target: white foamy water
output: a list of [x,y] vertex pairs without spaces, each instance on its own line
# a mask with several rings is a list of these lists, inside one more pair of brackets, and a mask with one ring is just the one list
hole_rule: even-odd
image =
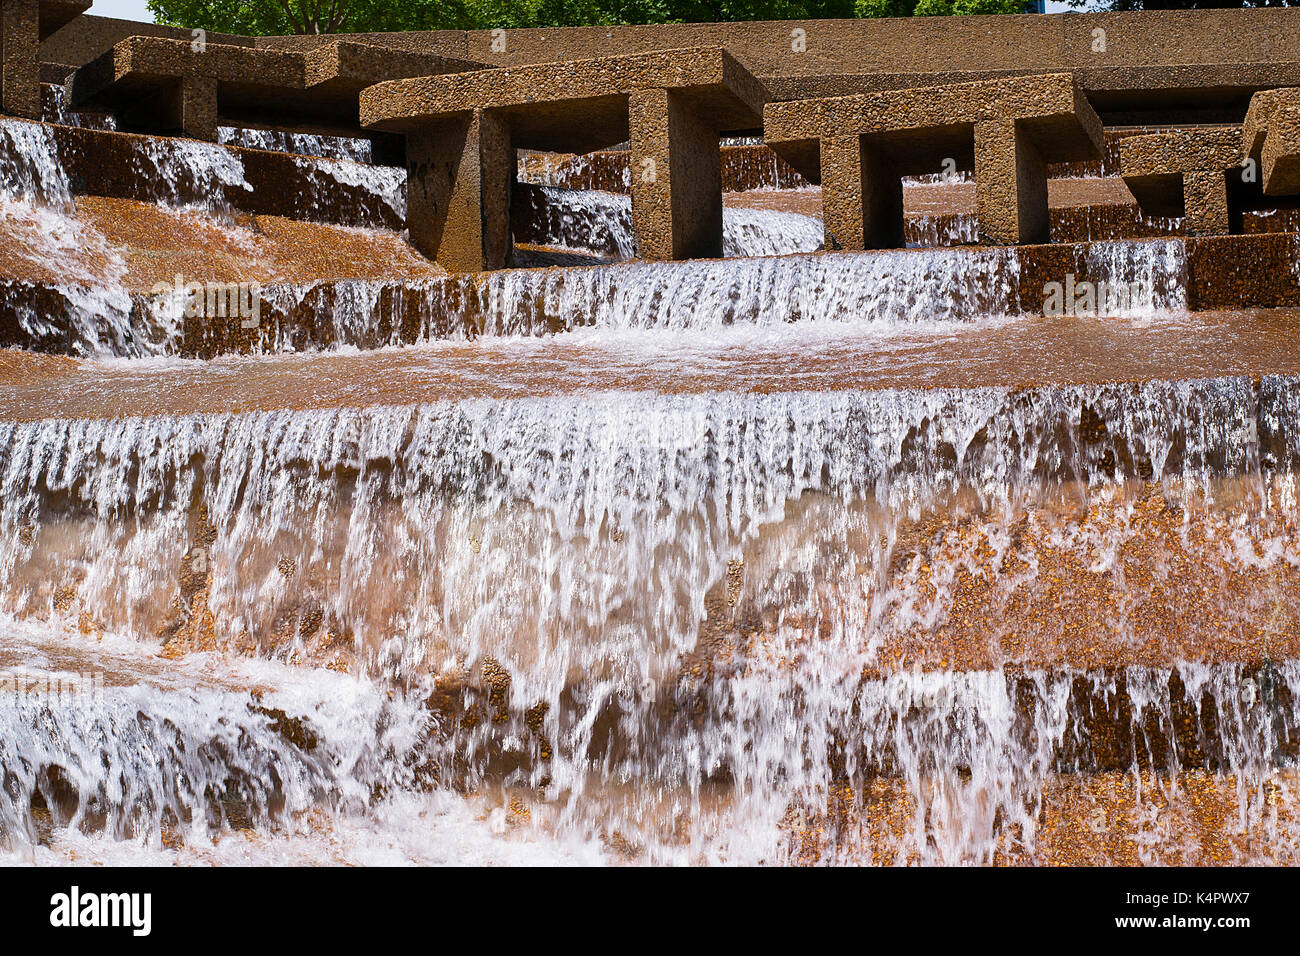
[[[1138,784],[1132,838],[1140,862],[1162,862],[1189,838],[1174,808],[1185,772],[1222,784],[1241,861],[1297,863],[1300,837],[1275,809],[1295,775],[1300,665],[1288,659],[1077,668],[1069,661],[1077,623],[1125,651],[1151,647],[1148,619],[1171,614],[1189,645],[1239,651],[1229,630],[1242,617],[1285,634],[1292,608],[1300,399],[1293,377],[1221,376],[1107,385],[800,391],[575,389],[549,394],[264,411],[74,418],[68,410],[0,427],[0,862],[21,863],[784,863],[814,855],[819,862],[991,863],[1007,852],[1035,861],[1047,809],[1098,778]],[[1020,288],[1014,249],[815,255],[821,224],[784,213],[727,211],[728,261],[515,271],[405,285],[377,280],[283,286],[266,291],[267,311],[318,320],[334,347],[388,347],[417,336],[483,336],[482,354],[567,369],[535,341],[548,334],[591,359],[622,350],[631,365],[708,367],[723,352],[806,351],[851,332],[859,350],[887,352],[897,340],[987,335],[1042,305]],[[69,187],[40,127],[8,122],[0,188],[33,263],[75,271],[72,317],[31,312],[27,334],[66,338],[59,351],[131,356],[174,353],[180,336],[175,301],[152,301],[138,328],[123,317],[139,305],[96,292],[120,286],[122,261],[68,218]],[[1076,253],[1082,272],[1138,288],[1133,316],[1165,314],[1186,307],[1185,246],[1176,241],[1098,245]],[[163,203],[208,202],[248,184],[233,150],[154,140],[137,157]],[[631,255],[627,205],[590,195],[557,197],[555,237]],[[304,156],[311,191],[352,190],[383,215],[403,215],[402,171]],[[155,358],[110,363],[138,374],[133,400],[170,373],[178,401],[232,379],[249,390],[260,358],[208,364]],[[965,666],[889,664],[910,639],[929,652],[965,621],[972,578],[993,594]],[[1073,564],[1090,575],[1078,622],[1031,606]],[[1007,620],[1059,657],[1008,652]],[[264,346],[289,351],[301,341],[284,326]],[[881,807],[900,824],[894,834],[869,817]],[[339,356],[282,356],[302,367]]]
[[[1080,723],[1101,714],[1171,776],[1154,796],[1176,799],[1181,721],[1216,726],[1211,766],[1237,781],[1241,829],[1257,828],[1269,815],[1266,796],[1296,730],[1300,667],[1291,661],[1265,667],[1186,665],[1107,672],[900,673],[883,680],[855,681],[844,668],[842,643],[771,645],[713,684],[705,720],[684,723],[643,712],[647,735],[635,751],[592,761],[543,786],[553,795],[539,800],[536,788],[482,786],[472,796],[452,792],[427,773],[451,765],[447,726],[414,695],[398,695],[354,677],[207,654],[166,662],[123,639],[93,640],[7,620],[2,624],[7,655],[24,654],[23,667],[0,670],[0,765],[5,771],[5,799],[0,802],[0,864],[197,865],[547,865],[619,863],[787,863],[807,832],[836,833],[821,862],[856,862],[873,851],[851,823],[834,824],[822,815],[831,789],[828,760],[849,780],[876,779],[912,794],[916,805],[897,846],[874,847],[900,862],[987,863],[1014,827],[1021,847],[1034,847],[1041,807],[1054,798],[1049,783],[1059,771],[1087,771],[1099,759]],[[68,677],[71,666],[96,675],[92,689],[52,694],[41,681]],[[1175,836],[1155,813],[1133,836],[1156,850]],[[1275,828],[1271,859],[1295,862],[1294,833]],[[734,780],[722,795],[700,777],[722,766]]]
[[[1224,380],[1057,389],[765,395],[603,396],[397,408],[0,425],[0,535],[20,544],[0,562],[0,593],[10,614],[52,615],[52,582],[75,581],[73,603],[105,626],[154,646],[198,546],[210,575],[205,596],[218,634],[248,635],[258,654],[280,659],[312,654],[313,628],[341,633],[368,680],[410,689],[499,669],[508,675],[501,721],[456,724],[456,707],[482,706],[469,681],[424,756],[433,778],[507,801],[513,787],[550,795],[534,808],[536,827],[582,845],[602,841],[615,827],[647,859],[683,862],[781,859],[786,811],[824,805],[835,767],[892,767],[922,808],[906,850],[936,862],[986,862],[1008,821],[1031,829],[1042,787],[1070,753],[1071,676],[1029,675],[1027,689],[999,671],[861,680],[879,637],[932,616],[905,591],[863,589],[889,565],[900,524],[970,495],[977,515],[1020,511],[1052,488],[1078,482],[1102,503],[1126,475],[1151,475],[1196,514],[1212,476],[1257,474],[1263,446],[1284,474],[1300,456],[1290,424],[1297,401],[1291,380]],[[125,728],[136,698],[66,719],[124,742],[107,763],[127,767],[137,747],[167,753],[176,735],[251,731],[227,696],[182,695],[150,700],[173,728],[163,740]],[[708,598],[738,560],[747,568],[740,600],[773,617],[760,642],[738,645],[728,664],[702,677],[680,672],[682,659],[696,652]],[[294,813],[318,800],[318,770],[259,733],[247,753],[219,759],[207,772],[241,781],[278,775]],[[1278,743],[1256,735],[1261,704],[1252,704],[1220,758],[1244,783],[1248,806]],[[694,837],[679,846],[660,832],[664,820],[689,819]],[[1295,507],[1289,478],[1276,490],[1259,484],[1260,501]],[[1230,668],[1193,683],[1224,682],[1224,708],[1244,677]],[[198,800],[145,785],[148,806]],[[349,755],[370,717],[340,731],[339,752]],[[1060,545],[1089,555],[1098,543],[1081,529]],[[271,819],[272,796],[253,792],[254,820]],[[44,717],[18,709],[15,740]],[[846,757],[831,741],[846,733],[862,753]],[[707,705],[701,722],[682,708],[698,695]],[[1084,407],[1104,439],[1082,437]],[[541,701],[552,704],[534,723],[523,716]],[[1273,562],[1300,558],[1284,541]],[[200,547],[196,519],[214,531]],[[1164,707],[1154,690],[1140,707]],[[1106,698],[1106,676],[1088,693]],[[714,777],[732,781],[719,796]]]
[[[539,221],[537,234],[528,236],[527,240],[541,245],[612,254],[621,259],[634,258],[638,252],[633,230],[631,200],[629,196],[597,191],[560,189],[541,185],[538,189],[542,202],[534,204],[534,218]],[[725,207],[723,211],[723,256],[728,257],[780,255],[820,250],[823,243],[823,227],[820,220],[794,213],[758,209]]]
[[29,203],[65,208],[71,205],[71,193],[66,174],[57,156],[57,144],[51,129],[41,124],[5,118],[0,120],[0,189],[9,197]]
[[294,160],[307,177],[303,188],[304,209],[318,204],[314,198],[324,194],[330,183],[354,189],[377,209],[384,208],[399,222],[404,222],[406,215],[406,170],[402,168],[379,166],[343,159],[329,159],[299,156]]
[[348,161],[368,163],[372,161],[372,148],[369,139],[292,132],[277,130],[222,126],[218,128],[218,142],[222,144]]

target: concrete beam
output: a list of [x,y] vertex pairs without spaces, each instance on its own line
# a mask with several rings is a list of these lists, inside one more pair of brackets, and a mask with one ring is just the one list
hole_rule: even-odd
[[1265,196],[1288,196],[1300,194],[1300,88],[1286,88],[1257,93],[1252,99],[1243,128],[1243,148],[1246,159],[1254,161]]
[[1003,244],[1047,242],[1049,238],[1047,180],[1047,166],[1036,143],[1022,124],[1014,120],[982,121],[975,125],[974,141],[977,220],[981,240]]
[[[361,94],[361,119],[366,128],[405,134],[409,142],[431,143],[432,130],[454,129],[468,116],[491,115],[507,125],[512,147],[553,151],[588,152],[630,140],[631,150],[633,221],[641,257],[655,259],[714,257],[722,254],[722,217],[719,133],[758,128],[766,90],[721,48],[708,48],[614,57],[400,80],[378,84]],[[473,258],[455,250],[474,247],[475,235],[490,236],[496,232],[488,219],[510,201],[499,176],[494,187],[477,174],[473,162],[463,166],[464,184],[439,187],[481,196],[484,223],[461,238],[449,237],[448,206],[437,201],[410,208],[411,234],[418,248],[450,269],[497,267],[498,259],[486,255],[476,267]],[[416,223],[417,216],[442,216],[439,222]],[[411,179],[410,190],[424,189],[424,183]]]
[[768,104],[764,111],[765,142],[811,182],[821,181],[828,240],[837,248],[860,249],[902,244],[901,176],[975,169],[977,212],[982,238],[997,243],[1042,242],[1048,238],[1046,164],[1099,158],[1105,145],[1101,123],[1070,74],[1002,79],[924,89],[902,89],[864,95]]
[[[379,81],[407,75],[478,68],[481,64],[417,52],[393,51],[343,38],[307,51],[272,49],[137,35],[120,42],[74,74],[70,87],[73,107],[114,110],[129,128],[142,132],[182,131],[197,138],[214,139],[219,119],[238,125],[283,125],[344,135],[359,135],[358,96],[363,89]],[[185,121],[185,114],[198,115],[189,105],[208,100],[212,102],[202,122]]]
[[630,143],[633,163],[631,189],[634,230],[639,239],[639,256],[644,259],[667,260],[720,256],[722,252],[723,222],[720,152],[718,132],[673,90],[663,89],[634,90],[629,99]]
[[1175,130],[1150,135],[1127,137],[1121,142],[1121,176],[1144,211],[1157,216],[1185,216],[1187,232],[1192,235],[1215,235],[1239,231],[1241,211],[1239,197],[1245,184],[1242,178],[1243,136],[1241,128],[1234,126]]
[[0,0],[0,107],[5,113],[32,118],[40,118],[40,103],[38,54],[39,50],[39,5],[37,0]]
[[83,14],[91,6],[90,0],[0,0],[0,112],[31,118],[39,118],[41,114],[40,91],[40,41]]
[[888,157],[878,150],[865,150],[861,135],[830,136],[822,141],[819,164],[823,195],[823,215],[826,249],[865,249],[900,247],[904,245],[903,229],[904,218],[901,176]]

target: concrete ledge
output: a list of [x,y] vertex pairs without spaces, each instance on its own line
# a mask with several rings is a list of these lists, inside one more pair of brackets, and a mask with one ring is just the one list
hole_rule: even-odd
[[[401,216],[366,188],[315,172],[323,166],[303,163],[300,157],[285,153],[235,147],[209,147],[229,150],[242,162],[245,179],[253,189],[221,187],[215,195],[189,179],[183,163],[173,188],[187,201],[213,203],[248,212],[339,225],[400,230],[405,226]],[[59,155],[75,194],[158,202],[158,187],[152,176],[141,174],[141,151],[164,152],[171,141],[178,149],[193,145],[188,141],[77,127],[51,126]]]
[[1261,179],[1264,194],[1270,196],[1300,195],[1300,87],[1258,92],[1252,99],[1243,128],[1243,148],[1246,158],[1254,161]]
[[70,100],[75,108],[114,109],[124,127],[141,132],[181,132],[199,139],[215,140],[217,123],[281,125],[346,135],[360,133],[357,99],[360,91],[384,78],[474,68],[479,64],[427,54],[395,52],[350,40],[337,40],[307,52],[267,49],[215,43],[198,46],[191,41],[137,35],[122,41],[73,75]]
[[[1293,267],[1300,244],[1297,234],[1278,233],[1248,236],[1184,238],[1187,266],[1187,301],[1190,311],[1300,306],[1300,282]],[[382,292],[380,309],[392,309],[382,323],[385,335],[407,344],[431,336],[471,334],[494,325],[482,311],[499,299],[483,292],[483,283],[499,281],[500,276],[451,276],[421,286],[417,292],[402,296],[397,286]],[[1035,314],[1042,306],[1044,285],[1071,273],[1078,282],[1111,280],[1107,258],[1094,255],[1092,242],[1022,246],[1014,250],[1015,266],[1004,275],[1025,314]],[[294,341],[298,348],[333,344],[333,283],[324,283],[311,294],[320,298],[293,306],[292,311],[266,317],[260,334],[267,341]],[[204,323],[185,329],[185,353],[203,357],[256,348],[256,343],[234,323]],[[536,312],[539,322],[559,331],[571,317],[553,310],[562,306],[539,300],[518,306]],[[617,266],[629,286],[638,281],[638,264]],[[922,257],[934,255],[934,250],[916,249],[901,254]],[[868,253],[818,253],[828,257],[878,254]],[[585,267],[567,269],[575,275]]]
[[33,119],[40,116],[40,42],[85,12],[91,5],[89,0],[0,0],[0,111]]
[[1189,234],[1209,235],[1240,231],[1242,179],[1243,134],[1239,127],[1177,130],[1127,138],[1121,142],[1121,173],[1126,184],[1142,208],[1150,214],[1164,216],[1185,216]]
[[974,169],[981,236],[998,243],[1042,242],[1048,238],[1046,164],[1102,158],[1105,147],[1102,125],[1071,74],[1053,74],[803,101],[771,103],[764,110],[765,142],[810,182],[821,182],[828,248],[859,249],[899,246],[902,239],[902,176]]
[[758,128],[766,93],[762,85],[722,48],[699,48],[409,79],[378,84],[361,94],[361,119],[368,128],[407,135],[408,227],[415,247],[453,272],[470,272],[504,267],[511,262],[510,195],[517,169],[516,148],[583,153],[629,140],[634,227],[642,255],[653,260],[718,256],[723,248],[719,133]]
[[429,76],[381,83],[361,93],[361,121],[365,127],[405,133],[471,110],[499,110],[511,115],[512,132],[521,145],[549,151],[584,153],[628,140],[626,100],[634,91],[644,89],[685,90],[695,108],[713,111],[712,122],[721,132],[756,128],[767,96],[765,89],[736,59],[719,46],[559,62],[439,76]]
[[[1280,59],[1262,62],[1213,61],[1155,65],[1101,65],[1096,61],[1070,70],[1106,125],[1157,125],[1241,122],[1254,92],[1282,86],[1300,85],[1300,59]],[[773,101],[843,96],[1000,79],[1049,75],[1054,70],[982,68],[939,72],[921,71],[835,74],[765,78]]]
[[[1186,302],[1191,311],[1300,306],[1300,281],[1294,268],[1300,244],[1300,233],[1273,233],[1256,235],[1203,237],[1169,240],[1182,243],[1186,265]],[[243,330],[237,322],[199,321],[185,325],[182,352],[188,356],[204,357],[256,350],[273,341],[298,349],[335,345],[335,307],[356,300],[349,282],[324,281],[313,286],[307,294],[265,295],[262,322],[258,330]],[[472,334],[495,325],[486,312],[500,297],[489,294],[485,283],[500,282],[501,276],[451,276],[413,285],[394,283],[377,290],[375,337],[382,344],[409,344],[433,337]],[[1083,242],[1018,247],[1008,252],[1007,270],[997,278],[1007,280],[1009,297],[1029,316],[1042,307],[1045,284],[1072,274],[1077,282],[1113,281],[1108,256],[1097,256],[1095,244]],[[54,352],[64,351],[66,343],[56,330],[46,330],[39,339],[23,332],[18,317],[24,310],[37,309],[40,315],[61,316],[68,307],[59,290],[37,284],[9,282],[0,303],[0,345]],[[541,283],[536,300],[521,300],[516,306],[532,315],[539,331],[564,329],[572,317],[563,312],[562,297],[546,297]],[[610,282],[638,283],[642,266],[622,265]],[[936,255],[936,250],[910,250],[900,255],[922,257]],[[900,253],[823,253],[832,257]],[[564,271],[581,283],[583,267]],[[136,308],[144,308],[144,300],[138,297]]]

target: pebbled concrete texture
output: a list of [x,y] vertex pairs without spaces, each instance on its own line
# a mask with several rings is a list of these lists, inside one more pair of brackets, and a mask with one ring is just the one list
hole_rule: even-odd
[[479,67],[473,62],[416,52],[393,51],[342,38],[308,51],[256,49],[250,46],[136,35],[122,41],[74,73],[70,82],[72,106],[80,108],[109,109],[117,113],[124,128],[144,132],[178,132],[213,141],[220,120],[236,124],[278,124],[339,134],[357,134],[359,127],[357,98],[362,89],[382,79]]
[[1300,194],[1300,88],[1286,88],[1260,92],[1253,96],[1243,127],[1244,151],[1247,158],[1254,161],[1266,196],[1288,196]]
[[1185,216],[1187,233],[1194,235],[1216,235],[1241,230],[1242,197],[1247,184],[1243,176],[1243,132],[1240,126],[1175,130],[1126,138],[1121,143],[1121,173],[1126,185],[1144,211],[1156,216]]
[[90,6],[90,0],[0,0],[0,111],[32,119],[40,116],[40,42],[86,11]]
[[[1092,105],[1107,125],[1158,125],[1241,122],[1254,92],[1281,86],[1300,85],[1300,61],[1282,59],[1267,62],[1218,60],[1207,62],[1120,66],[1090,65],[1070,68]],[[985,68],[938,72],[920,71],[862,73],[830,73],[817,76],[766,77],[773,100],[781,101],[855,94],[1061,72],[1059,67],[1054,70]]]
[[1017,77],[929,88],[893,90],[861,95],[769,104],[764,111],[764,141],[810,182],[822,182],[828,248],[861,249],[900,244],[902,232],[901,176],[975,170],[981,237],[1000,243],[1038,242],[1047,240],[1046,164],[1101,159],[1106,146],[1100,121],[1070,73],[1036,77]]
[[[1076,71],[1099,111],[1112,123],[1112,111],[1147,112],[1152,120],[1168,121],[1162,100],[1172,96],[1190,114],[1231,108],[1243,116],[1251,90],[1295,84],[1300,10],[1283,8],[1250,9],[888,19],[779,21],[721,24],[691,24],[362,34],[353,38],[394,50],[421,51],[505,67],[555,61],[559,50],[569,60],[701,46],[723,46],[770,87],[774,99],[870,92],[871,77],[892,76],[912,86],[930,86],[1021,73]],[[79,67],[131,34],[168,35],[189,40],[189,31],[88,16],[73,22],[43,44],[42,59]],[[334,37],[219,38],[214,34],[208,38],[266,49],[307,50],[329,44]],[[1132,102],[1103,102],[1115,92]]]
[[[392,81],[379,84],[361,93],[361,122],[369,129],[406,135],[410,231],[416,246],[451,271],[476,271],[510,264],[508,237],[516,148],[584,153],[629,141],[634,226],[642,256],[658,260],[718,256],[722,248],[722,187],[718,141],[720,133],[758,128],[766,95],[764,87],[724,49],[711,47],[561,62]],[[480,217],[477,227],[471,222],[476,208]],[[487,140],[478,131],[491,128]]]

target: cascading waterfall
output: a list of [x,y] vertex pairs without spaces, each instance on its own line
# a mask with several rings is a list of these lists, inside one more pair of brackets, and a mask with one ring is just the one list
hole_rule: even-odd
[[[22,668],[0,671],[0,755],[6,798],[0,805],[0,847],[21,855],[31,854],[56,827],[138,845],[208,843],[223,828],[293,831],[301,814],[325,805],[338,813],[367,810],[376,787],[410,788],[413,770],[400,758],[416,752],[435,721],[424,709],[341,675],[303,674],[250,661],[242,677],[257,690],[240,689],[232,674],[219,679],[197,668],[173,668],[144,678],[131,667],[140,660],[140,649],[123,642],[79,659],[110,670],[76,674],[63,673],[49,656],[67,652],[67,640],[53,640],[7,620],[0,623],[8,651],[21,646],[27,663]],[[59,688],[53,693],[33,693],[49,683]]]
[[[128,350],[127,324],[132,301],[121,284],[127,269],[118,251],[110,247],[103,236],[81,224],[75,217],[71,187],[57,153],[57,143],[48,125],[4,119],[0,121],[0,214],[10,235],[16,237],[18,254],[38,272],[48,276],[62,307],[62,314],[54,314],[32,307],[20,308],[16,322],[33,339],[68,339],[71,352],[85,354],[101,350],[122,354]],[[11,290],[30,283],[12,281],[3,284]]]
[[364,139],[318,134],[298,133],[279,130],[222,126],[218,128],[218,142],[224,145],[231,145],[339,160],[370,163],[373,157],[371,141]]
[[[1065,250],[1047,266],[1129,291],[1115,317],[1041,326],[1038,281],[1065,280],[1014,248],[985,247],[823,254],[819,219],[764,209],[725,209],[725,261],[619,263],[406,280],[351,278],[266,284],[254,351],[339,353],[185,360],[181,295],[128,295],[126,254],[79,221],[57,139],[45,125],[0,119],[0,199],[17,260],[66,304],[27,306],[16,322],[41,348],[93,361],[0,356],[5,394],[29,396],[0,410],[0,861],[124,860],[401,862],[472,858],[657,862],[1043,863],[1088,840],[1092,862],[1300,862],[1300,829],[1277,805],[1300,790],[1300,541],[1296,529],[1300,378],[1219,368],[1184,380],[1020,377],[1011,353],[990,387],[930,387],[900,372],[896,389],[869,377],[808,390],[809,370],[873,350],[868,377],[922,341],[929,360],[974,338],[1083,343],[1061,361],[1188,310],[1189,263],[1184,239],[1098,243]],[[368,142],[225,127],[220,143],[297,153],[307,206],[347,185],[387,224],[405,216],[405,171],[372,165]],[[177,215],[230,216],[223,197],[250,187],[236,148],[140,136],[130,166]],[[627,196],[538,187],[528,242],[635,257]],[[936,247],[973,241],[973,219],[912,220],[908,239]],[[1198,810],[1213,804],[1232,831],[1209,857],[1194,845]],[[540,182],[611,175],[582,158],[528,166]],[[639,362],[678,375],[647,392],[617,376]],[[299,405],[257,390],[301,371]],[[781,370],[737,375],[737,357],[755,366],[785,349]],[[605,377],[573,375],[575,353],[592,368],[619,357]],[[354,380],[391,374],[401,389],[368,391]],[[55,694],[48,687],[89,671],[96,680]],[[453,382],[491,368],[492,389]],[[1062,841],[1059,819],[1089,821]]]
[[1186,247],[1181,239],[1147,241],[1140,246],[1141,255],[1134,255],[1134,244],[1117,241],[1093,243],[1087,249],[1087,267],[1090,275],[1100,275],[1113,286],[1122,286],[1128,290],[1128,314],[1150,314],[1158,312],[1183,312],[1187,310]]
[[[611,254],[621,259],[634,258],[637,253],[635,237],[633,233],[631,200],[629,196],[597,191],[560,189],[541,185],[538,189],[541,201],[534,204],[535,232],[526,238],[536,244]],[[723,211],[723,255],[730,257],[778,255],[819,250],[823,242],[823,227],[820,220],[793,213],[756,209],[726,207]]]
[[360,188],[372,196],[399,220],[406,220],[406,169],[394,167],[375,166],[368,163],[342,159],[330,159],[298,157],[297,164],[307,175],[303,199],[309,203],[313,196],[322,192],[326,183],[331,182]]
[[[273,286],[263,291],[267,313],[296,317],[261,343],[267,351],[284,351],[327,344],[374,347],[472,334],[488,336],[540,335],[583,328],[708,330],[746,324],[776,326],[809,321],[846,323],[858,328],[958,322],[1040,314],[1044,304],[1038,289],[1025,301],[1018,281],[1020,261],[1014,249],[984,247],[838,254],[834,257],[794,255],[716,261],[616,264],[561,270],[505,270],[484,275],[400,283],[364,279],[306,286]],[[1179,310],[1186,298],[1186,265],[1181,239],[1128,245],[1123,255],[1106,245],[1080,263],[1080,273],[1133,291],[1113,314],[1138,318]],[[179,299],[149,302],[150,328],[179,327]]]
[[[371,678],[411,688],[433,671],[459,708],[475,700],[465,674],[509,674],[495,705],[506,716],[484,724],[467,720],[427,756],[440,778],[471,787],[541,787],[554,796],[555,827],[593,838],[612,820],[635,846],[659,859],[778,855],[790,807],[821,814],[836,774],[855,780],[872,767],[891,767],[923,814],[898,852],[938,861],[987,861],[1011,820],[1030,829],[1043,780],[1067,758],[1071,676],[1029,672],[1030,708],[1001,671],[863,681],[881,643],[935,615],[886,580],[904,526],[969,495],[973,517],[1033,511],[1053,488],[1075,486],[1100,500],[1127,481],[1157,482],[1187,515],[1202,514],[1215,480],[1237,478],[1256,484],[1254,514],[1292,496],[1300,439],[1291,424],[1300,394],[1290,378],[1049,389],[766,395],[628,396],[449,403],[424,407],[4,425],[2,537],[19,543],[0,567],[4,612],[19,617],[92,614],[96,626],[167,646],[201,639],[172,598],[194,574],[196,548],[211,576],[201,587],[215,640],[251,641],[261,655],[316,654],[313,641],[351,648]],[[739,563],[746,568],[736,605],[764,624],[700,673],[682,662],[704,653],[699,634],[713,593]],[[1221,759],[1236,775],[1274,766],[1252,709]],[[712,792],[721,773],[740,796],[745,826],[709,834]],[[663,798],[705,828],[685,851],[653,832]],[[1096,537],[1079,527],[1057,543],[1092,554]],[[1270,561],[1300,563],[1294,539],[1274,545]],[[611,793],[598,783],[638,778],[644,794]],[[1166,706],[1153,690],[1137,709]],[[685,719],[698,696],[705,719]],[[1154,688],[1168,673],[1141,678]]]
[[978,243],[978,221],[974,215],[968,214],[941,216],[924,215],[905,219],[905,237],[909,247],[920,248],[928,248]]
[[67,177],[57,152],[57,143],[50,129],[45,125],[9,119],[0,119],[0,188],[6,196],[32,204],[66,208],[71,205],[71,192]]
[[67,87],[62,85],[42,84],[42,114],[41,118],[43,122],[89,129],[116,130],[117,126],[115,117],[109,114],[74,110],[69,106]]
[[988,248],[976,250],[938,250],[921,253],[890,252],[628,265],[613,265],[571,270],[531,270],[492,274],[479,282],[484,334],[531,334],[557,327],[706,329],[741,323],[778,324],[808,320],[882,324],[1020,314],[1016,279],[1019,264],[1013,250]]

